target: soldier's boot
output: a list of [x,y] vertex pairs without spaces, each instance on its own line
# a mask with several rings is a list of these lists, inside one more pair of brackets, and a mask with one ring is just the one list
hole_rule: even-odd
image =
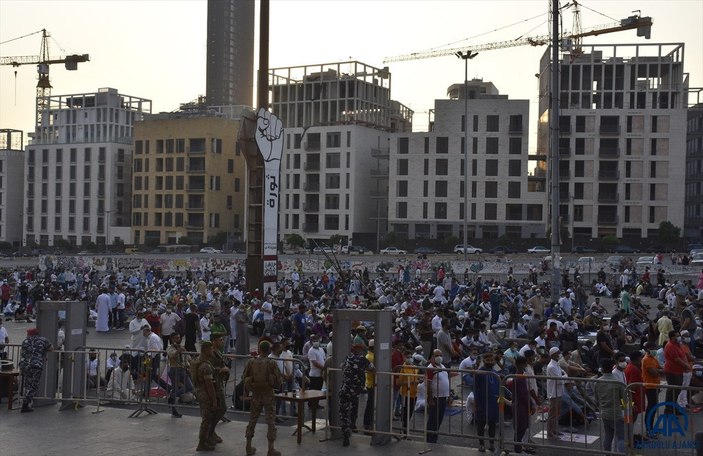
[[213,431],[211,439],[211,441],[215,443],[216,444],[222,443],[223,441],[223,439],[217,434]]
[[281,455],[280,451],[276,450],[274,447],[274,442],[273,440],[269,440],[268,445],[268,451],[267,456],[281,456]]
[[215,445],[211,442],[207,440],[203,439],[200,439],[196,451],[214,451],[215,449]]
[[246,440],[246,454],[247,456],[251,456],[255,454],[256,452],[256,448],[251,445],[252,439],[252,437],[247,437]]

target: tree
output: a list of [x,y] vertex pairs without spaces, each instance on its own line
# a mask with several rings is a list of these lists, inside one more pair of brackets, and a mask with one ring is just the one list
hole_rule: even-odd
[[305,246],[305,240],[303,237],[296,233],[293,233],[285,235],[285,241],[290,247],[299,248],[304,248]]
[[447,236],[444,240],[444,244],[447,246],[451,246],[453,248],[454,245],[459,244],[460,240],[457,236],[451,235]]
[[386,247],[391,246],[392,246],[398,243],[400,238],[399,237],[396,232],[390,231],[385,235],[384,240]]
[[606,251],[610,251],[615,249],[615,248],[619,242],[618,238],[616,236],[612,235],[607,235],[609,236],[604,236],[601,240],[602,249]]
[[671,246],[676,245],[680,242],[681,228],[674,225],[669,221],[662,221],[659,226],[658,233],[658,241],[666,246]]
[[[190,245],[192,244],[192,240],[188,237],[187,236],[183,236],[179,238],[178,239],[178,244],[181,245]],[[157,244],[158,246],[158,243]]]
[[341,245],[345,238],[346,237],[338,234],[331,236],[329,241],[331,246],[337,245]]
[[221,231],[216,234],[216,235],[208,237],[208,243],[213,246],[217,248],[221,248],[223,246],[227,244],[227,233],[222,231]]

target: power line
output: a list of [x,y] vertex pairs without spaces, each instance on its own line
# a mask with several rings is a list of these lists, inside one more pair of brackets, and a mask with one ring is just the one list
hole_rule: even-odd
[[27,37],[43,32],[43,30],[40,30],[35,32],[7,40],[3,42],[0,42],[0,45],[4,44],[21,39]]

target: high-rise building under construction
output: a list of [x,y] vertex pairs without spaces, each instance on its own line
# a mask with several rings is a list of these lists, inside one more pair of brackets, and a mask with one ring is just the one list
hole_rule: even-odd
[[254,29],[255,13],[254,0],[208,0],[206,91],[207,104],[212,106],[233,105],[252,105],[253,90]]

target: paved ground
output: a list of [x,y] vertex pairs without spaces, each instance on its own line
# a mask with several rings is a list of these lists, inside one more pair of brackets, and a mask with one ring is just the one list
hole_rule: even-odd
[[[17,410],[9,412],[4,407],[0,408],[0,441],[3,449],[2,453],[8,455],[47,456],[99,456],[120,455],[134,456],[209,454],[196,452],[199,417],[185,416],[181,419],[175,419],[164,413],[128,419],[128,411],[110,408],[96,414],[94,406],[81,409],[59,412],[55,405],[37,408],[32,414],[22,414]],[[277,447],[284,456],[303,455],[340,455],[377,454],[387,456],[398,456],[412,453],[417,454],[425,448],[424,444],[405,441],[394,441],[382,447],[370,447],[370,437],[354,435],[348,448],[341,447],[341,440],[319,442],[326,437],[324,430],[304,434],[302,444],[297,446],[295,437],[291,436],[293,430],[292,423],[278,427]],[[213,454],[244,455],[244,434],[246,423],[241,420],[219,425],[218,432],[225,440]],[[452,456],[479,454],[465,448],[444,445],[434,445],[432,454]],[[258,449],[257,454],[266,455],[266,427],[260,423],[253,443]]]

